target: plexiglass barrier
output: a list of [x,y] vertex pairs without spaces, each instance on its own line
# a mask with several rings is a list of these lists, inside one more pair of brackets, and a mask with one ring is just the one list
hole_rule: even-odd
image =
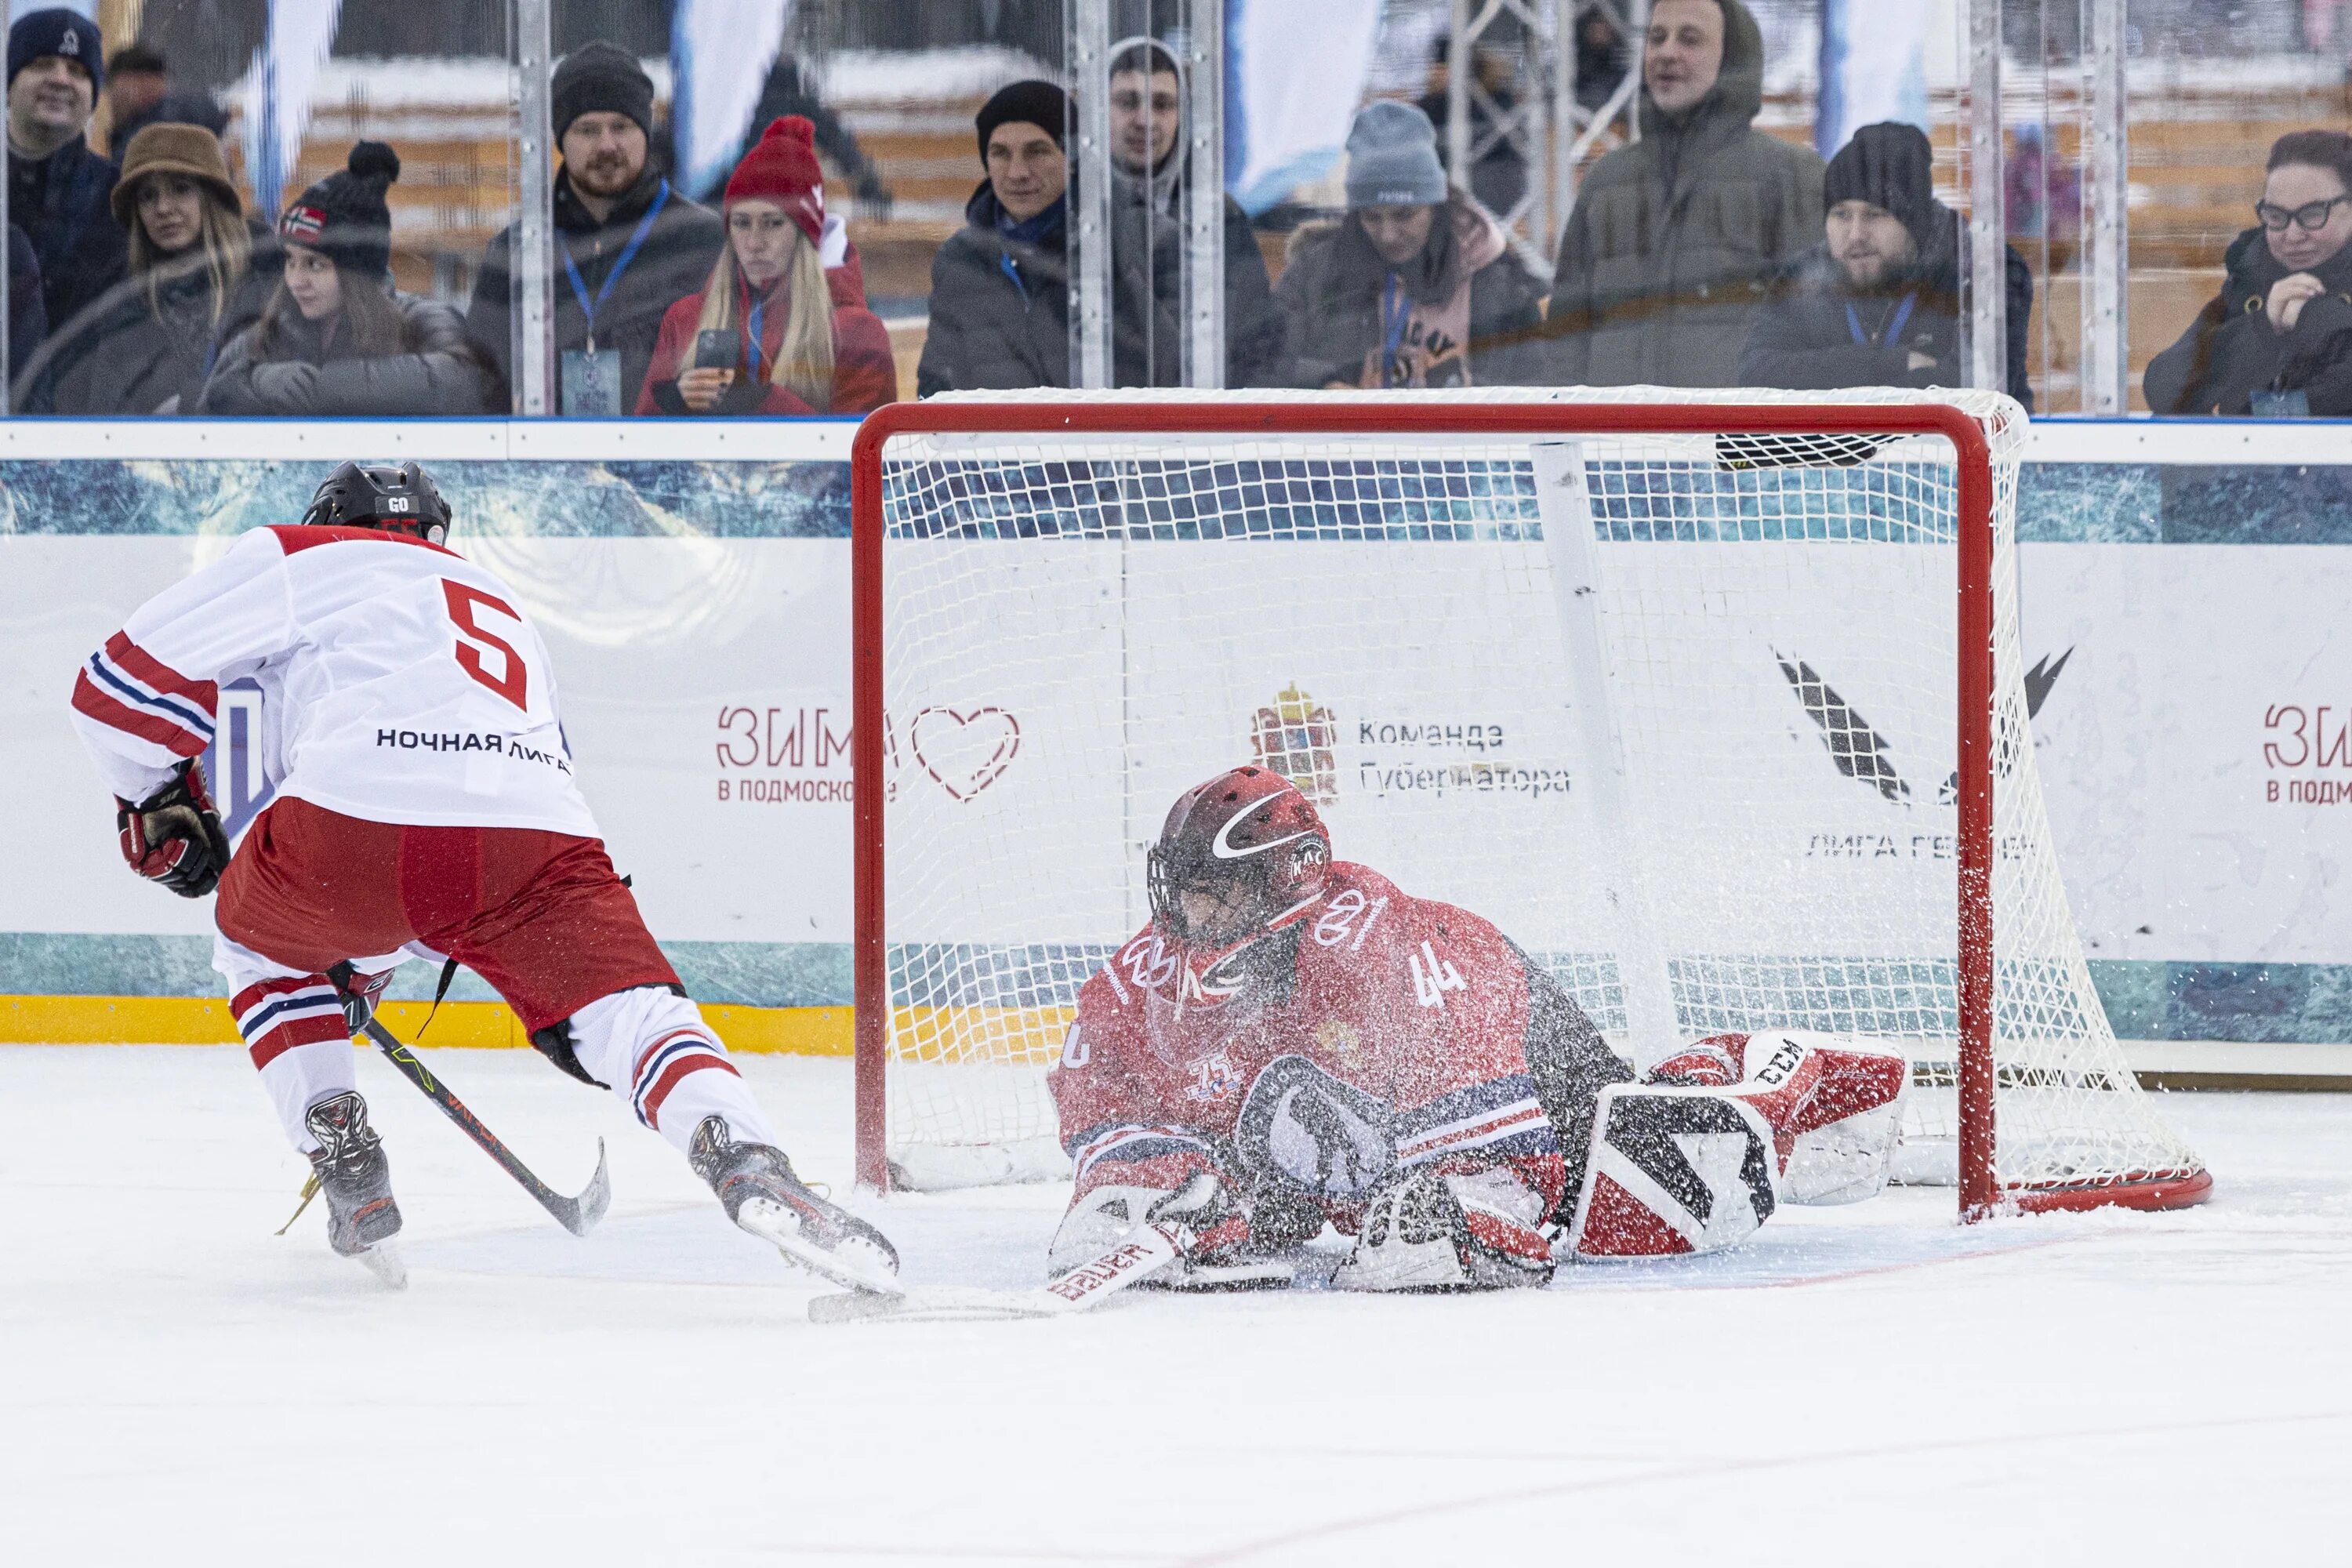
[[[2044,414],[2352,415],[2352,143],[2345,142],[2352,5],[2336,0],[1351,0],[1305,9],[1270,0],[1007,0],[977,8],[842,0],[748,8],[714,0],[442,0],[341,8],[279,0],[103,0],[85,26],[49,23],[10,86],[8,410],[17,415],[840,416],[939,390],[1053,385],[1399,387],[1525,384],[2004,384]],[[1671,215],[1629,238],[1629,214]]]

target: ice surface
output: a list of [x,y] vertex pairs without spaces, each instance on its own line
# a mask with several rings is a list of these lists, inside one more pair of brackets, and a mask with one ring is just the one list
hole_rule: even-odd
[[[814,1286],[731,1228],[669,1148],[529,1052],[425,1053],[552,1184],[574,1190],[610,1139],[614,1208],[585,1241],[566,1236],[381,1061],[361,1064],[404,1209],[411,1289],[395,1295],[327,1250],[319,1210],[277,1239],[304,1173],[234,1048],[0,1047],[0,1563],[208,1563],[1117,1565],[1689,1562],[2141,1564],[2341,1560],[2352,1479],[2352,1096],[2168,1096],[2163,1110],[2218,1173],[2215,1200],[2182,1215],[2050,1216],[1957,1227],[1948,1189],[1776,1217],[1745,1251],[1674,1267],[1580,1267],[1541,1294],[1376,1300],[1318,1291],[1211,1300],[1132,1292],[1083,1320],[814,1328],[803,1317]],[[898,1241],[913,1282],[1004,1286],[1032,1282],[1062,1191],[1045,1186],[865,1205]],[[847,1063],[752,1057],[740,1062],[812,1178],[847,1184]]]

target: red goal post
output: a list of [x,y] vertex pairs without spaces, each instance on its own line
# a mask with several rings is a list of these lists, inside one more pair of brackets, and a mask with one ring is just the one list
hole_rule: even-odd
[[887,405],[862,422],[852,451],[856,1060],[856,1175],[861,1184],[887,1190],[886,1078],[893,1004],[885,924],[885,447],[896,438],[917,436],[1339,437],[1937,437],[1949,442],[1957,462],[1958,592],[1953,605],[1958,652],[1957,752],[1958,1202],[1963,1216],[2115,1205],[2159,1209],[2199,1201],[2210,1181],[2201,1170],[2138,1181],[2123,1172],[2095,1184],[2005,1192],[1995,1166],[1994,931],[1995,475],[1983,418],[1948,402],[1672,402],[1673,393],[1651,392],[1660,401],[1436,403],[1402,400],[1127,400],[1085,396],[996,401],[952,399]]

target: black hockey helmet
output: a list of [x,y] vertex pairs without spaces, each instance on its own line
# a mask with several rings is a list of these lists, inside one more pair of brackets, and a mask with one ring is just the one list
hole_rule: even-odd
[[1295,922],[1319,899],[1331,854],[1328,832],[1312,803],[1287,778],[1264,767],[1234,768],[1185,792],[1174,804],[1147,862],[1150,907],[1160,928],[1189,950],[1233,950]]
[[406,532],[437,546],[446,542],[450,518],[449,509],[428,475],[415,460],[405,460],[395,465],[366,464],[348,460],[339,465],[319,488],[302,519],[303,524],[379,528]]

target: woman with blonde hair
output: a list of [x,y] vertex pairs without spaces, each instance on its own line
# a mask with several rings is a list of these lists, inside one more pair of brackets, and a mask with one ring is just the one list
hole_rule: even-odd
[[399,157],[388,144],[362,141],[348,156],[347,168],[313,185],[281,213],[277,237],[284,250],[283,277],[256,323],[225,344],[203,394],[203,413],[294,416],[480,415],[488,411],[492,374],[467,336],[462,315],[444,302],[396,291],[391,277],[391,221],[386,192],[400,172]]
[[864,414],[893,399],[897,379],[887,331],[866,305],[859,263],[840,218],[826,216],[811,123],[798,115],[776,120],[730,175],[723,195],[728,240],[702,291],[675,302],[665,315],[636,413],[796,415]]
[[201,125],[160,122],[148,125],[131,139],[111,198],[112,215],[128,234],[128,278],[69,331],[51,342],[46,359],[54,384],[49,407],[68,415],[137,415],[193,413],[220,344],[256,320],[275,279],[275,258],[265,227],[246,218],[217,138]]

